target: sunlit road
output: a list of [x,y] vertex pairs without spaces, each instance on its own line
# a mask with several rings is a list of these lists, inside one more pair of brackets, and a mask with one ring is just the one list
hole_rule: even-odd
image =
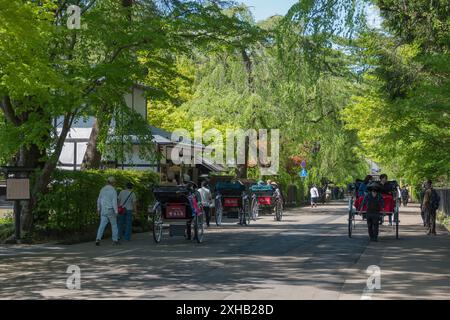
[[[352,240],[347,237],[347,209],[343,201],[315,209],[305,208],[286,211],[283,222],[275,222],[271,216],[264,216],[247,227],[240,227],[231,219],[222,228],[212,227],[206,231],[204,244],[200,244],[166,236],[158,246],[149,234],[135,234],[133,241],[114,248],[108,240],[103,241],[101,247],[95,247],[93,242],[69,246],[58,245],[20,246],[0,246],[0,299],[7,299],[193,299],[231,299],[235,300],[274,299],[450,299],[450,239],[447,230],[438,229],[438,236],[426,236],[417,207],[401,208],[400,240],[395,239],[393,229],[387,226],[382,227],[378,243],[369,242],[365,223],[359,220]],[[81,270],[81,290],[70,290],[66,289],[67,269],[69,265],[78,265]],[[370,290],[366,288],[367,279],[366,268],[376,264],[381,270],[381,288]]]

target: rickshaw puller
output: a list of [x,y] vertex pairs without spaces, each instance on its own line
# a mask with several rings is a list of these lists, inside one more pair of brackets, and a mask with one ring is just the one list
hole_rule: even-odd
[[367,204],[366,218],[367,217],[368,230],[369,236],[371,241],[377,242],[378,240],[379,227],[380,215],[381,212],[384,207],[384,203],[383,198],[375,186],[371,188],[369,186],[370,191],[364,198],[360,208],[364,208]]

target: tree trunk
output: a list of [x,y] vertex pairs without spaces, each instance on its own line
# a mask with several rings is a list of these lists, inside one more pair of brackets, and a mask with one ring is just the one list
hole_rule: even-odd
[[99,169],[100,167],[102,154],[97,148],[100,131],[100,125],[98,120],[96,119],[94,122],[85,154],[83,160],[81,167],[81,170],[94,169]]
[[71,127],[73,119],[73,115],[70,114],[65,116],[61,133],[58,139],[53,153],[50,158],[48,158],[43,167],[41,173],[37,177],[35,182],[31,188],[31,197],[30,201],[25,202],[22,208],[22,214],[21,223],[23,232],[29,232],[33,230],[34,212],[37,206],[38,195],[48,191],[48,186],[51,181],[51,178],[56,167],[68,133]]

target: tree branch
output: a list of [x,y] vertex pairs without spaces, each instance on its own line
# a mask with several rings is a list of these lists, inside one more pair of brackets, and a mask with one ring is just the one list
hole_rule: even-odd
[[20,120],[15,113],[9,96],[3,96],[3,98],[1,102],[0,107],[3,111],[7,119],[11,122],[16,126],[20,126],[21,125],[21,121]]

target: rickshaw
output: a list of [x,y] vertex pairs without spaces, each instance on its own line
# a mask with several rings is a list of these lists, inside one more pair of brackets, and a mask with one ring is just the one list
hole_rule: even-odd
[[[386,183],[389,185],[389,189],[392,190],[389,194],[382,194],[385,206],[382,210],[380,215],[381,221],[384,221],[384,218],[387,217],[393,218],[393,226],[395,229],[395,233],[396,239],[399,239],[399,204],[396,200],[397,186],[398,185],[396,181],[390,181]],[[361,207],[363,196],[358,196],[358,187],[356,184],[350,189],[350,193],[348,205],[348,234],[349,238],[352,238],[353,229],[357,228],[356,227],[356,216],[361,216],[362,220],[366,220],[366,205],[363,209]],[[377,181],[375,176],[374,180]]]
[[162,239],[164,225],[169,225],[169,234],[171,237],[180,236],[184,236],[189,239],[193,228],[194,232],[194,239],[199,243],[203,243],[204,227],[204,215],[200,204],[198,192],[195,191],[195,184],[192,183],[184,186],[158,186],[153,189],[153,193],[157,201],[153,207],[152,211],[153,223],[153,238],[156,243],[160,243]]
[[271,185],[256,184],[250,187],[251,194],[251,219],[256,220],[261,210],[268,209],[271,211],[275,211],[274,219],[281,222],[283,213],[283,207],[281,194],[278,188],[276,188]]
[[238,181],[234,181],[232,182],[220,182],[216,183],[214,188],[215,194],[215,213],[216,225],[219,226],[222,224],[222,218],[224,213],[233,212],[238,212],[239,224],[244,225],[248,225],[250,222],[250,202],[248,194],[245,191],[246,189],[244,184]]

